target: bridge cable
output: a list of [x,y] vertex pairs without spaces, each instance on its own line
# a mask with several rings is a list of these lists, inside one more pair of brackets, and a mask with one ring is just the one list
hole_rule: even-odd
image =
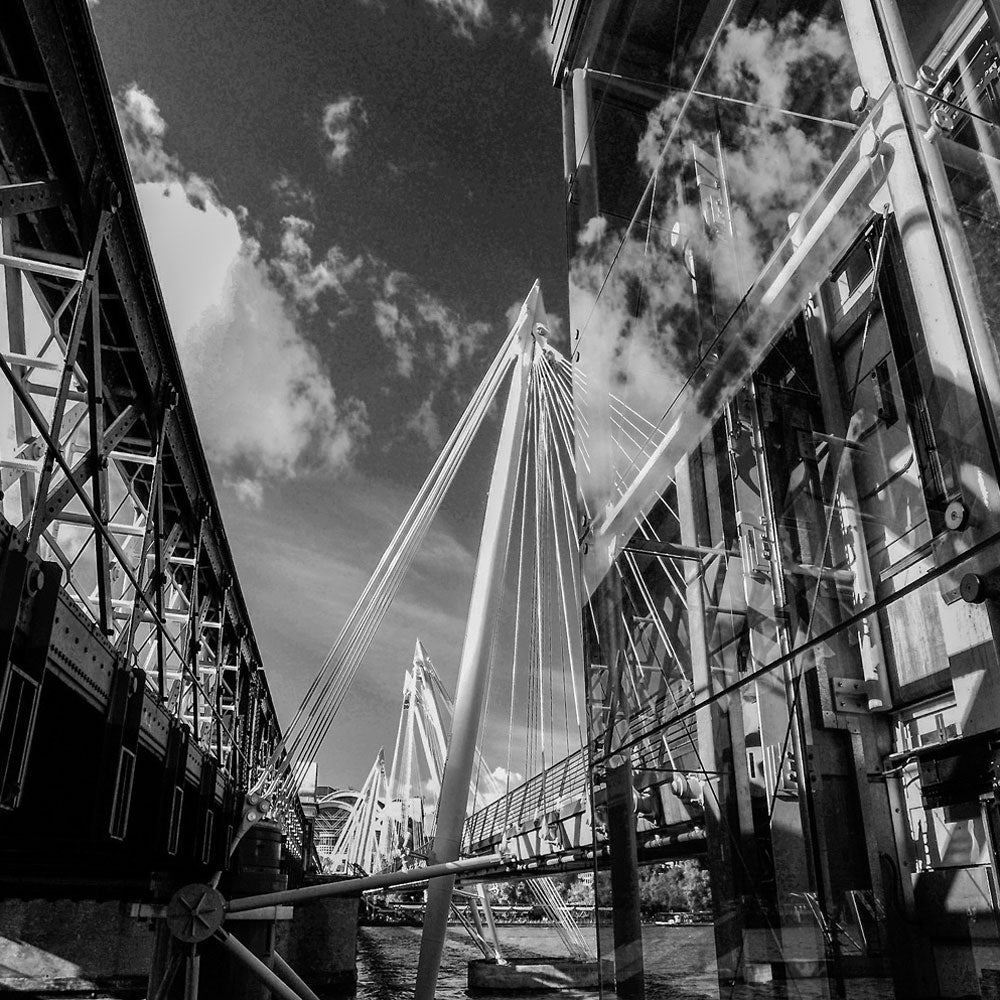
[[257,789],[265,786],[270,774],[270,791],[282,786],[289,791],[299,783],[301,775],[294,772],[295,762],[309,759],[325,736],[376,630],[401,584],[402,577],[410,563],[494,399],[515,356],[512,350],[518,328],[515,324],[463,414],[349,617],[320,670],[311,684],[282,741],[270,756]]

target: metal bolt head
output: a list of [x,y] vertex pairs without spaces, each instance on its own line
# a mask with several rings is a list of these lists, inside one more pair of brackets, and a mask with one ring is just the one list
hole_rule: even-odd
[[986,597],[986,589],[985,584],[981,576],[975,573],[967,573],[962,578],[959,589],[961,597],[966,603],[975,604],[983,603]]
[[924,63],[919,69],[917,85],[922,89],[929,90],[933,90],[940,81],[940,74],[934,67]]
[[868,105],[870,96],[868,91],[864,87],[859,85],[853,91],[850,97],[849,107],[852,113],[856,115],[862,114],[866,109]]
[[952,132],[955,126],[955,120],[954,113],[951,109],[944,107],[938,107],[932,112],[932,123],[945,132]]
[[45,577],[44,573],[38,565],[29,567],[25,581],[26,589],[29,596],[33,596],[39,593],[44,589],[45,583]]
[[959,498],[950,502],[947,506],[944,515],[945,524],[948,529],[954,531],[959,531],[964,529],[968,525],[969,515],[969,510],[965,503]]

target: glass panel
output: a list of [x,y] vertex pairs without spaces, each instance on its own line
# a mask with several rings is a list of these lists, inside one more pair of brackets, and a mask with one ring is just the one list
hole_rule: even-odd
[[[995,4],[899,4],[924,88],[892,87],[854,119],[845,112],[858,74],[836,5],[811,4],[779,18],[766,3],[716,33],[721,8],[637,1],[593,9],[580,37],[594,41],[566,83],[572,109],[571,297],[589,695],[588,717],[598,859],[602,956],[613,960],[638,939],[622,912],[638,914],[647,994],[684,987],[693,995],[849,997],[994,996],[1000,988],[994,763],[1000,740],[998,411],[1000,404],[1000,142]],[[669,973],[650,931],[650,884],[670,866],[698,859],[707,876],[718,992],[690,978],[677,959]],[[628,837],[612,823],[613,783],[625,773],[634,809]],[[627,990],[634,968],[606,962],[605,989]],[[636,882],[623,881],[621,857],[630,855]]]
[[[580,391],[594,396],[584,408],[593,452],[582,465],[583,493],[594,513],[628,480],[651,435],[647,421],[658,425],[672,403],[680,403],[694,378],[703,378],[739,333],[733,321],[766,262],[788,233],[790,215],[802,212],[819,183],[847,147],[857,127],[842,116],[855,77],[850,49],[835,4],[813,5],[808,19],[793,10],[780,19],[732,23],[706,58],[718,17],[690,5],[645,1],[615,6],[586,70],[576,70],[572,83],[577,162],[572,191],[577,236],[570,263],[571,315]],[[609,391],[617,398],[610,407],[601,400]],[[636,413],[611,413],[622,406]]]

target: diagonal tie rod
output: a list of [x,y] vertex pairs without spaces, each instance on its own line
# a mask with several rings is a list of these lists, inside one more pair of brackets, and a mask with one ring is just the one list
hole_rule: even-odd
[[317,899],[353,895],[370,890],[388,888],[448,876],[475,874],[510,866],[509,855],[498,854],[447,862],[420,868],[385,873],[321,885],[310,886],[255,895],[230,900],[226,906],[226,913],[237,913],[268,906],[302,903]]

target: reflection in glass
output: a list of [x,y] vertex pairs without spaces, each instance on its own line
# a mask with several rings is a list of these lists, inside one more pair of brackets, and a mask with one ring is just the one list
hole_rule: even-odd
[[[571,114],[570,291],[594,829],[610,846],[609,906],[640,914],[649,872],[697,856],[708,876],[719,996],[995,996],[1000,987],[994,765],[1000,740],[997,436],[1000,148],[994,4],[876,4],[900,62],[887,68],[899,81],[875,96],[855,88],[874,74],[860,32],[865,3],[736,6],[689,5],[638,0],[591,10],[563,54]],[[614,783],[627,774],[633,813],[627,838],[614,831]],[[601,955],[618,958],[634,930],[605,913]],[[642,929],[647,996],[660,982],[657,951]],[[632,889],[615,870],[624,843],[634,857]],[[929,272],[947,294],[927,309]],[[606,967],[607,991],[625,967]],[[607,878],[608,857],[596,862],[595,879]],[[676,969],[673,986],[697,988]],[[924,63],[907,78],[910,55]]]

